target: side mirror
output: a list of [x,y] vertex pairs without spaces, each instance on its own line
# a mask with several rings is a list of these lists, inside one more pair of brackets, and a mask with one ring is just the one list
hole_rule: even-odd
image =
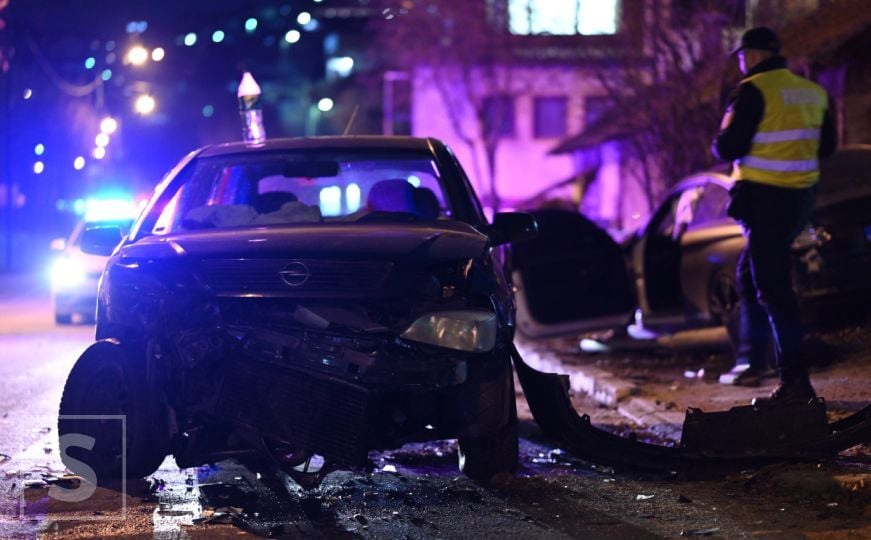
[[66,247],[66,239],[61,237],[53,239],[50,243],[49,247],[51,251],[59,252],[63,251]]
[[122,240],[124,235],[121,226],[113,225],[115,226],[108,226],[88,227],[82,233],[80,245],[82,252],[93,255],[107,256],[111,255],[114,250]]
[[529,213],[517,212],[506,212],[495,214],[492,225],[490,225],[487,231],[493,245],[500,245],[508,243],[514,243],[532,239],[538,235],[538,224],[534,217]]

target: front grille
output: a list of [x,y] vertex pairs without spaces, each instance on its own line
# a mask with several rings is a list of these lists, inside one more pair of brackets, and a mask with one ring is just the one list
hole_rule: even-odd
[[233,362],[222,388],[215,412],[219,417],[256,428],[264,434],[286,441],[297,447],[307,449],[341,465],[363,466],[366,462],[367,452],[364,438],[369,400],[368,392],[365,388],[339,380],[314,376],[302,371],[279,368],[273,365],[257,362],[250,359]]
[[[200,266],[204,282],[220,295],[270,294],[279,293],[306,296],[314,294],[330,296],[361,296],[380,289],[393,269],[393,263],[378,261],[312,260],[308,259],[294,260],[288,259],[210,259],[202,261]],[[282,278],[282,272],[292,272],[288,280]]]

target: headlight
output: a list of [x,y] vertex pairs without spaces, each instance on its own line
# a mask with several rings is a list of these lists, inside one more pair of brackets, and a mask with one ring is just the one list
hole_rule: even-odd
[[84,282],[86,277],[86,272],[80,263],[65,257],[63,257],[56,260],[53,265],[51,271],[51,280],[52,284],[56,290],[68,289],[76,286]]
[[430,313],[420,317],[405,331],[400,336],[406,339],[452,349],[473,352],[486,352],[493,349],[496,342],[497,324],[496,315],[492,312],[480,310],[459,310]]

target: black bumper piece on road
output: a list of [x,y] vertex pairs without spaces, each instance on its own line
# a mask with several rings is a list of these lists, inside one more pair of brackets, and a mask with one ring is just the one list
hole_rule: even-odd
[[[696,474],[777,460],[830,457],[840,451],[857,444],[871,442],[871,406],[835,423],[819,425],[810,433],[792,440],[786,445],[771,439],[751,435],[760,428],[751,422],[744,422],[745,432],[740,431],[741,421],[750,417],[753,421],[777,422],[786,414],[804,414],[803,407],[809,408],[813,423],[825,418],[824,403],[819,401],[793,406],[780,406],[790,411],[760,410],[755,407],[735,407],[729,411],[706,414],[694,409],[683,429],[692,433],[687,447],[669,447],[645,443],[610,433],[592,426],[588,415],[581,416],[575,411],[568,394],[568,376],[538,372],[526,364],[515,349],[512,356],[520,382],[535,420],[545,434],[580,459],[613,467],[656,473]],[[705,432],[725,423],[735,426],[730,436],[737,439],[726,449],[716,448],[717,435]]]

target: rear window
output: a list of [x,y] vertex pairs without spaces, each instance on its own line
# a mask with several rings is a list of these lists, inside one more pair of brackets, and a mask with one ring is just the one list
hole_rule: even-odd
[[344,150],[329,152],[319,151],[229,155],[198,159],[183,172],[182,184],[169,202],[160,210],[151,233],[158,234],[212,228],[281,225],[327,222],[355,222],[375,219],[432,220],[450,217],[451,210],[436,163],[428,154]]

